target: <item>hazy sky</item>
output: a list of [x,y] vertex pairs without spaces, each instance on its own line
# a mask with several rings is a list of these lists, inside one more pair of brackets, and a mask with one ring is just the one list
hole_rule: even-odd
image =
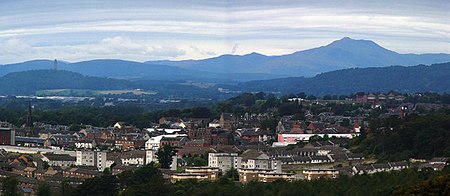
[[37,59],[58,59],[70,61],[76,61],[101,58],[134,60],[139,61],[166,59],[174,60],[207,58],[223,54],[246,54],[252,52],[257,52],[268,55],[276,55],[289,53],[323,45],[346,36],[357,39],[370,39],[389,49],[404,53],[450,53],[450,0],[413,0],[392,2],[367,0],[345,1],[332,0],[328,1],[319,1],[239,0],[235,1],[205,0],[158,1],[102,0],[29,0],[0,0],[0,64]]

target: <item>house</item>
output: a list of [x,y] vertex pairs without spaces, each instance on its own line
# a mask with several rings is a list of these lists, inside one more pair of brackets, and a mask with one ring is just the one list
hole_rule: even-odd
[[71,166],[76,164],[76,157],[71,156],[66,154],[55,154],[47,153],[42,155],[42,161],[48,162],[47,163],[51,166]]
[[303,171],[302,172],[305,177],[306,180],[313,180],[321,178],[329,178],[333,179],[338,177],[339,175],[339,171],[335,169],[303,169]]
[[387,163],[379,163],[367,165],[359,165],[353,166],[352,171],[353,169],[353,174],[362,174],[366,173],[367,174],[371,174],[379,172],[388,172],[392,171],[405,169],[409,168],[409,166],[407,162],[389,162]]
[[115,147],[118,149],[125,150],[123,151],[133,150],[135,145],[134,146],[134,141],[130,140],[115,140]]
[[69,168],[65,170],[63,170],[62,175],[63,173],[63,177],[70,178],[79,178],[84,179],[93,178],[101,175],[101,172],[99,171],[82,168]]

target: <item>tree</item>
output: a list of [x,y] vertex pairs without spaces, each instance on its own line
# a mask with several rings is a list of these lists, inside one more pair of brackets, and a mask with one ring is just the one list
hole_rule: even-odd
[[239,181],[239,174],[237,170],[238,169],[232,168],[226,172],[224,176],[225,177],[233,180],[234,181]]
[[37,195],[38,196],[50,196],[51,194],[50,187],[47,183],[43,182],[45,183],[41,183],[38,188],[36,193]]
[[170,168],[170,166],[172,162],[172,157],[176,155],[176,149],[170,145],[164,145],[161,149],[160,147],[157,153],[156,153],[158,160],[161,165],[161,168]]
[[47,161],[43,161],[43,167],[46,171],[50,166],[49,163]]
[[10,177],[12,176],[8,177],[3,180],[2,189],[2,195],[14,196],[19,195],[18,192],[18,180],[14,177]]
[[84,184],[79,185],[76,190],[76,194],[83,195],[116,195],[117,191],[117,187],[118,181],[116,176],[114,175],[109,174],[105,174],[100,177],[96,177],[88,179],[87,179],[82,183]]
[[74,195],[75,192],[74,191],[75,189],[70,185],[68,179],[67,181],[66,179],[62,181],[60,187],[60,195]]

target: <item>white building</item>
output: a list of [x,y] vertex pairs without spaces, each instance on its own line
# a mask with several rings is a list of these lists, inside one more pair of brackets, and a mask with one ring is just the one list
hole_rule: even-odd
[[96,151],[90,151],[85,150],[81,151],[76,151],[77,156],[76,157],[76,165],[81,166],[96,166],[100,172],[111,166],[113,162],[109,161],[107,161],[107,154],[106,152]]
[[220,169],[223,172],[230,170],[232,168],[237,168],[235,169],[241,168],[242,164],[242,157],[239,157],[237,153],[209,153],[208,160],[208,167],[216,167]]
[[119,155],[122,165],[128,166],[131,165],[143,165],[145,164],[146,152],[144,151],[139,150],[136,150],[134,151],[123,152]]
[[79,149],[92,149],[96,147],[96,143],[93,139],[93,141],[79,141],[75,143],[75,147]]
[[148,164],[152,162],[157,163],[158,163],[158,161],[156,153],[158,151],[154,150],[146,150],[145,164]]

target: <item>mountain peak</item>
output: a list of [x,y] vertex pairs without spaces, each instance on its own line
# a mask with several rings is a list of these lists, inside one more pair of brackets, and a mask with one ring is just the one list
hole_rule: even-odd
[[341,39],[334,41],[326,46],[327,47],[335,48],[339,48],[352,51],[365,50],[369,49],[370,50],[384,51],[388,51],[387,49],[370,40],[361,40],[353,39],[349,37],[345,37]]

